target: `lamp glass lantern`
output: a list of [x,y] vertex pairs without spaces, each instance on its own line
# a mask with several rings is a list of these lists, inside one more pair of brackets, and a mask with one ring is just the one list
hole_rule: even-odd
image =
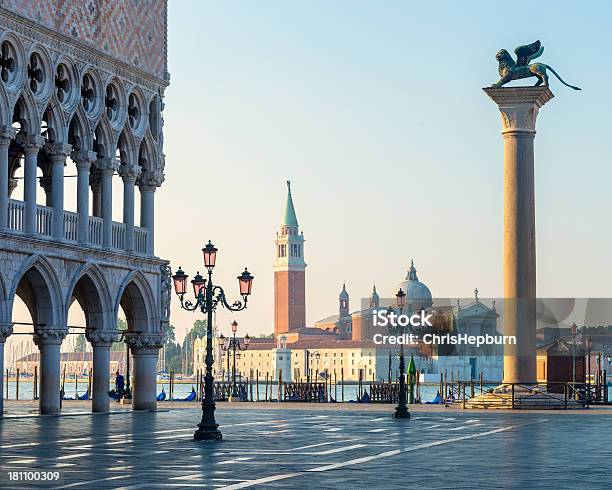
[[248,296],[251,294],[252,284],[254,277],[250,274],[246,268],[245,269],[242,274],[237,277],[239,281],[240,294],[243,296]]
[[199,295],[202,289],[205,286],[206,280],[200,275],[199,270],[191,282],[193,286],[194,294],[197,298]]
[[181,296],[186,293],[187,281],[188,275],[186,275],[179,265],[179,269],[176,272],[172,277],[174,282],[175,291],[177,295]]
[[405,305],[405,299],[406,295],[404,291],[400,288],[398,292],[396,294],[397,304],[399,308],[403,308]]
[[209,270],[211,270],[215,267],[216,259],[216,254],[218,250],[209,240],[208,244],[202,249],[205,267]]
[[245,347],[246,346],[248,347],[250,343],[250,339],[251,340],[249,335],[247,333],[244,338]]
[[231,324],[231,329],[234,334],[237,332],[237,327],[238,325],[236,321],[234,320]]

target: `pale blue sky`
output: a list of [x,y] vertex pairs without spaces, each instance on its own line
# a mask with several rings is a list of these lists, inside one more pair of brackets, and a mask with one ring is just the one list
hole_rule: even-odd
[[[285,179],[291,178],[298,218],[306,239],[308,323],[336,312],[342,281],[346,280],[354,308],[376,280],[381,295],[392,295],[414,257],[419,276],[437,296],[469,296],[477,286],[482,296],[502,296],[502,142],[498,110],[480,89],[497,79],[496,51],[541,39],[546,51],[540,60],[553,66],[567,81],[584,89],[576,93],[550,78],[555,98],[540,112],[536,141],[538,292],[541,296],[611,296],[612,288],[610,256],[612,195],[610,191],[612,142],[609,124],[612,73],[608,59],[612,38],[609,26],[612,10],[608,2],[525,2],[233,1],[169,1],[169,68],[172,82],[166,93],[165,130],[166,182],[157,194],[157,253],[192,274],[201,266],[200,248],[209,237],[221,248],[216,277],[232,298],[238,290],[235,277],[246,264],[256,277],[249,310],[234,316],[249,334],[273,331],[273,243],[285,198]],[[174,303],[173,320],[181,337],[195,316],[179,311]],[[219,314],[219,323],[225,330],[234,315]]]

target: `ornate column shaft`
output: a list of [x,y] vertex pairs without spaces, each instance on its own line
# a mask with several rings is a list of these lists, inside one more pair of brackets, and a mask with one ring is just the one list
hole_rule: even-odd
[[25,155],[24,162],[24,200],[25,204],[24,231],[32,234],[37,232],[36,223],[36,187],[37,159],[40,148],[44,145],[45,141],[40,135],[23,135],[19,134],[17,137],[23,149]]
[[157,388],[156,384],[158,351],[163,346],[165,338],[164,334],[158,333],[154,334],[128,334],[126,339],[131,350],[133,358],[133,410],[155,410],[157,406]]
[[141,227],[147,229],[147,253],[154,256],[154,197],[156,189],[161,185],[161,178],[156,172],[150,171],[143,171],[139,178],[138,183],[141,195]]
[[5,230],[8,226],[8,215],[9,193],[9,171],[8,167],[9,159],[9,150],[10,142],[15,138],[15,130],[9,126],[0,127],[0,230]]
[[64,168],[66,164],[66,159],[71,150],[71,145],[56,143],[46,147],[52,162],[52,184],[51,188],[53,212],[52,235],[54,239],[61,240],[65,239],[64,228]]
[[136,180],[141,171],[141,167],[136,165],[121,165],[119,168],[119,173],[122,177],[124,186],[123,203],[123,221],[125,225],[126,236],[125,239],[125,247],[126,251],[130,252],[134,250],[134,189]]
[[119,168],[119,161],[112,158],[105,158],[103,159],[97,159],[96,166],[101,174],[101,207],[103,223],[103,246],[106,248],[112,248],[112,179],[114,172]]
[[[11,323],[6,323],[4,324],[0,324],[0,387],[4,388],[4,346],[6,338],[12,334],[13,329]],[[3,416],[3,395],[0,391],[0,418],[4,417]]]
[[109,331],[91,330],[86,333],[88,341],[92,344],[93,350],[93,383],[91,397],[92,395],[92,412],[109,412],[110,404],[110,398],[108,394],[110,383],[110,350],[112,342],[114,338],[114,332]]
[[82,244],[89,244],[89,198],[90,170],[91,164],[96,161],[96,153],[92,151],[81,151],[77,152],[72,152],[71,157],[76,164],[77,168],[77,202],[78,224],[78,242]]
[[504,144],[504,296],[503,334],[516,336],[516,345],[506,345],[504,352],[504,382],[533,383],[537,381],[536,370],[536,332],[535,309],[536,285],[535,204],[534,173],[534,143],[536,119],[540,108],[554,96],[548,87],[507,87],[483,89],[498,106],[501,113]]
[[60,413],[60,351],[61,344],[67,333],[67,329],[56,329],[48,327],[35,327],[34,343],[39,347],[40,353],[40,391],[39,406],[41,414],[56,414]]

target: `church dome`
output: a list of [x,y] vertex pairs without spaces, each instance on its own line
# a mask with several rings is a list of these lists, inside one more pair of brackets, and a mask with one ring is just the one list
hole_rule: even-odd
[[429,308],[432,304],[432,296],[428,287],[423,283],[418,280],[417,272],[413,261],[411,261],[411,266],[406,276],[406,280],[400,283],[399,286],[406,294],[406,308],[410,308],[414,311]]

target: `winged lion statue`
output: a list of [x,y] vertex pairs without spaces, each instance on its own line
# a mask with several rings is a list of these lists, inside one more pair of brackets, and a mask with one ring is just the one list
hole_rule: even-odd
[[499,64],[499,73],[501,78],[490,87],[498,88],[513,80],[534,77],[538,78],[535,86],[543,85],[548,86],[548,78],[547,70],[553,73],[561,83],[575,90],[581,90],[579,87],[571,85],[565,82],[552,67],[543,63],[529,63],[534,59],[542,55],[544,48],[539,40],[529,44],[520,46],[515,49],[515,54],[517,58],[516,63],[507,50],[502,49],[496,54],[496,58]]

